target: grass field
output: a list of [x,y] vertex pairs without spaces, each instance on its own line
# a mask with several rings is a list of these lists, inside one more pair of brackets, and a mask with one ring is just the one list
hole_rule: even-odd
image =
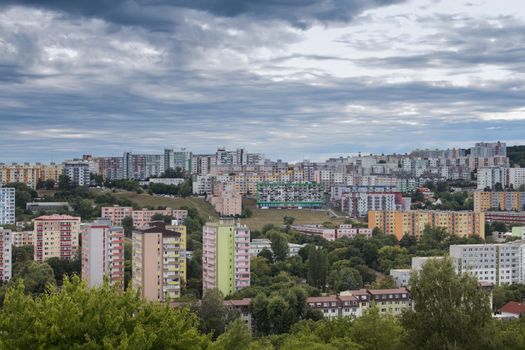
[[[344,218],[331,218],[328,214],[326,210],[317,210],[303,209],[299,210],[289,209],[257,209],[255,199],[243,199],[243,205],[251,210],[253,214],[250,218],[240,219],[241,223],[246,224],[253,230],[259,230],[266,224],[283,225],[283,216],[288,216],[295,217],[295,224],[315,224],[329,221],[335,224],[340,224],[344,222]],[[147,194],[138,194],[134,192],[117,192],[111,194],[121,198],[126,198],[142,206],[150,206],[154,207],[163,206],[170,207],[175,209],[184,206],[196,208],[203,219],[208,220],[209,218],[218,219],[218,215],[210,204],[202,198],[193,197],[181,198],[170,198],[154,196]]]
[[218,214],[214,210],[212,206],[202,198],[193,197],[179,198],[170,198],[148,195],[150,194],[138,194],[134,192],[118,192],[112,193],[115,197],[128,199],[144,207],[149,206],[155,207],[164,206],[176,209],[184,206],[192,208],[196,208],[202,218],[206,220],[210,217],[214,218],[218,218]]
[[290,216],[295,218],[295,224],[321,224],[324,222],[329,221],[335,224],[340,224],[344,222],[344,218],[331,218],[326,210],[296,209],[258,209],[256,206],[256,201],[253,199],[243,199],[243,206],[249,208],[253,213],[252,217],[245,219],[241,219],[241,223],[247,224],[251,230],[259,230],[266,224],[283,225],[283,217]]

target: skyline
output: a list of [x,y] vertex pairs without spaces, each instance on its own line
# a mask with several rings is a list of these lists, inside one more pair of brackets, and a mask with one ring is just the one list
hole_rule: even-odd
[[290,0],[260,4],[256,1],[209,1],[196,3],[187,1],[156,1],[154,6],[144,1],[61,1],[4,1],[0,8],[0,148],[0,162],[47,162],[79,157],[86,152],[95,155],[118,155],[125,151],[156,154],[167,146],[185,147],[196,153],[214,151],[218,145],[228,148],[244,147],[251,152],[264,153],[268,158],[295,161],[306,159],[317,160],[354,153],[404,153],[416,148],[466,147],[480,141],[503,141],[510,145],[525,144],[521,131],[525,126],[525,67],[521,61],[525,50],[525,7],[517,1],[395,1],[336,1],[298,3]]

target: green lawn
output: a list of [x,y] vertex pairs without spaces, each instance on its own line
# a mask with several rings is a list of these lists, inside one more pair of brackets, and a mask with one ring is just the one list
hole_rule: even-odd
[[150,194],[138,194],[134,192],[117,192],[111,194],[115,196],[115,197],[128,199],[143,207],[153,206],[152,207],[164,206],[177,209],[183,206],[197,209],[201,217],[208,221],[209,217],[218,218],[218,214],[214,210],[212,206],[202,198],[193,197],[179,198],[170,198],[148,195]]
[[295,218],[295,224],[321,224],[326,221],[329,221],[335,224],[345,223],[343,218],[331,218],[326,210],[298,209],[257,209],[255,199],[243,199],[243,206],[249,208],[253,213],[252,217],[245,219],[241,219],[241,222],[248,225],[251,230],[259,230],[266,224],[283,225],[283,217],[290,216]]

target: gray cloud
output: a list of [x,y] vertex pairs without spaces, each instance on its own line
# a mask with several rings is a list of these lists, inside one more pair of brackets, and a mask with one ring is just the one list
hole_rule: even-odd
[[137,25],[158,30],[172,30],[177,24],[178,17],[177,12],[181,9],[190,9],[208,12],[217,16],[228,17],[247,16],[261,19],[286,21],[298,27],[305,28],[315,23],[348,22],[356,15],[366,9],[399,3],[406,0],[263,0],[205,0],[201,1],[189,0],[158,0],[154,1],[144,0],[74,0],[6,0],[4,4],[26,5],[63,11],[69,14],[90,17],[97,17],[114,23],[126,25]]

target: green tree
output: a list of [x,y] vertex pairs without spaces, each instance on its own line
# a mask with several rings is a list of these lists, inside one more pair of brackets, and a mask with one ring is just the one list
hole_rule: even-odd
[[331,290],[335,292],[339,292],[347,290],[353,290],[361,288],[363,284],[362,278],[360,274],[356,269],[349,267],[345,267],[339,268],[335,265],[330,272],[328,279],[328,284]]
[[127,216],[123,218],[122,223],[122,228],[123,226],[125,236],[129,238],[130,236],[131,238],[133,227],[133,220],[131,216]]
[[319,249],[314,246],[310,246],[307,263],[307,280],[310,285],[319,289],[323,291],[326,287],[328,271],[329,266],[327,252],[323,249]]
[[378,266],[379,270],[385,273],[389,273],[390,269],[404,268],[408,268],[410,265],[410,255],[406,249],[398,246],[384,246],[378,250]]
[[207,349],[210,340],[197,332],[197,318],[187,309],[175,309],[168,305],[143,301],[138,293],[130,290],[123,293],[110,288],[107,284],[100,288],[89,289],[76,275],[71,280],[65,279],[62,289],[50,288],[48,292],[37,298],[25,294],[22,284],[8,290],[3,308],[0,312],[0,348],[16,350],[21,349],[89,349],[154,350],[171,349],[188,350]]
[[286,235],[276,230],[273,230],[268,233],[270,238],[273,255],[275,261],[284,261],[288,255],[289,248],[288,245],[288,241]]
[[427,262],[421,271],[412,275],[409,283],[415,310],[404,313],[403,322],[409,333],[407,339],[414,349],[484,349],[485,332],[491,319],[488,296],[479,286],[476,278],[467,274],[458,276],[455,272],[451,261],[447,259],[440,260],[432,259]]
[[363,315],[355,320],[350,329],[351,339],[362,347],[363,350],[387,350],[404,349],[403,344],[403,340],[405,332],[402,326],[396,318],[390,315],[380,315],[378,308],[375,306],[365,311]]
[[203,332],[211,334],[215,338],[224,332],[227,320],[227,310],[224,304],[224,298],[221,292],[217,289],[211,289],[205,291],[198,313],[201,323],[201,328]]
[[210,350],[228,350],[249,349],[252,341],[250,330],[246,326],[242,320],[238,319],[228,325],[226,329],[225,333],[221,334],[213,344],[210,348]]

